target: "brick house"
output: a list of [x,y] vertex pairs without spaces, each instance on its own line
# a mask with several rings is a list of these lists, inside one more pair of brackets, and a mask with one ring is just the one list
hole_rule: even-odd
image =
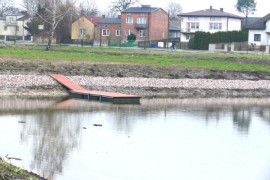
[[117,18],[105,18],[102,20],[98,22],[97,38],[100,39],[100,36],[102,40],[121,40],[121,18],[120,16]]
[[168,13],[161,8],[158,8],[152,7],[148,5],[144,5],[141,7],[132,7],[125,10],[121,12],[121,30],[122,40],[126,40],[128,35],[132,33],[136,35],[138,41],[149,40],[151,41],[154,40],[166,39],[168,36],[168,27],[169,23],[168,18]]

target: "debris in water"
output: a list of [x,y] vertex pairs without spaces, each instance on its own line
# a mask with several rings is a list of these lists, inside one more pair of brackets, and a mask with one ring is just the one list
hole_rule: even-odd
[[18,123],[26,123],[26,121],[18,121]]
[[22,159],[14,157],[9,157],[8,154],[5,156],[8,160],[12,160],[12,159],[16,160],[21,161]]

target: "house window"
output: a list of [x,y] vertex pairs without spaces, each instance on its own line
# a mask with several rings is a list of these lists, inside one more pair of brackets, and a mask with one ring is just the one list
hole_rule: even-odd
[[209,27],[210,25],[210,30],[221,30],[222,28],[222,23],[210,23]]
[[189,29],[199,29],[199,23],[187,23],[188,30]]
[[121,30],[117,29],[119,30],[116,30],[116,36],[121,36]]
[[146,24],[146,18],[142,18],[141,17],[137,18],[137,24]]
[[4,31],[7,31],[8,27],[6,26],[4,26]]
[[102,29],[102,36],[110,36],[110,30],[108,29]]
[[210,21],[221,21],[221,18],[217,17],[210,17]]
[[198,21],[200,19],[197,17],[188,17],[188,20],[191,21]]
[[125,32],[125,36],[129,36],[131,34],[131,30],[126,30]]
[[144,30],[139,30],[139,37],[146,37],[146,31]]
[[260,42],[261,40],[261,34],[254,34],[254,41]]
[[80,36],[85,36],[86,29],[80,29]]
[[192,37],[192,35],[191,34],[187,34],[186,36],[186,40],[190,40]]
[[126,23],[129,24],[133,24],[133,17],[127,17],[126,19]]
[[13,23],[14,22],[14,18],[12,17],[10,17],[9,20],[10,23]]
[[16,31],[19,31],[19,26],[16,26]]

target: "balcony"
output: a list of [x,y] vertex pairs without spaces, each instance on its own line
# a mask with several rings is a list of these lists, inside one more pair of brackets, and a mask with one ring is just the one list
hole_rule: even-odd
[[133,26],[137,29],[147,29],[148,25],[146,24],[136,24]]
[[191,34],[194,33],[198,31],[204,31],[201,29],[193,29],[187,28],[189,29],[181,29],[181,33],[186,33],[189,34],[187,33]]
[[6,21],[5,24],[7,26],[17,26],[17,21],[13,21],[13,22]]

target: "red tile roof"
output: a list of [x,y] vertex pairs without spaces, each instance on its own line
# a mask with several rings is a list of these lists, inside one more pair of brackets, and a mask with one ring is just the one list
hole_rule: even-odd
[[99,17],[95,17],[85,16],[83,16],[95,25],[101,20],[104,18]]

